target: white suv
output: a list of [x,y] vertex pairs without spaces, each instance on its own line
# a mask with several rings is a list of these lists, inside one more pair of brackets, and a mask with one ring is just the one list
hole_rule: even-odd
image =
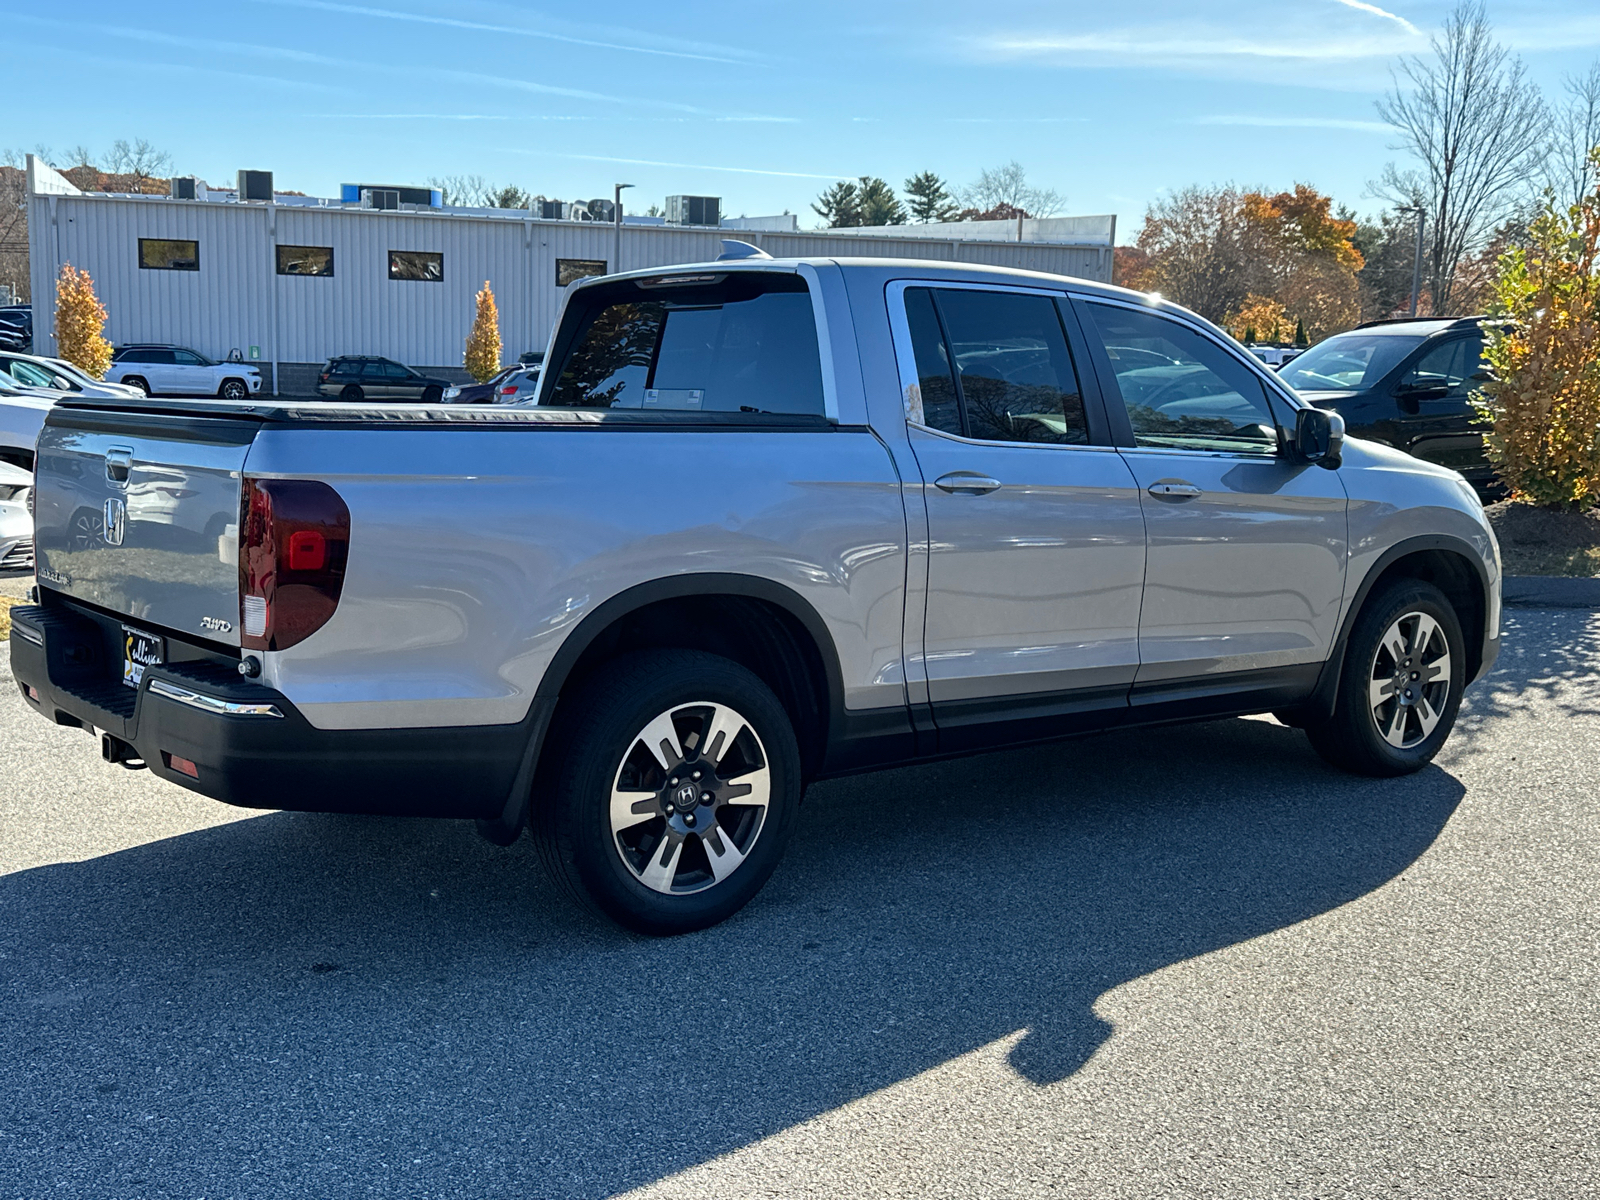
[[117,348],[105,379],[111,382],[128,384],[150,395],[214,396],[226,399],[244,399],[259,392],[262,383],[259,368],[236,362],[218,363],[190,349],[170,345],[140,344]]

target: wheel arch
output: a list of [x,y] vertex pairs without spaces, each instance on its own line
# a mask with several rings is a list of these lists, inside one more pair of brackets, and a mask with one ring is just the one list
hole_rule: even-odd
[[805,779],[819,772],[845,707],[842,670],[827,625],[815,607],[788,586],[766,578],[735,573],[700,572],[676,575],[635,585],[607,599],[582,619],[557,650],[536,689],[530,711],[530,735],[524,768],[500,818],[479,824],[484,836],[503,845],[514,838],[523,826],[547,731],[564,694],[569,695],[596,668],[634,650],[653,648],[699,649],[727,657],[751,670],[772,689],[795,723]]
[[1401,540],[1378,557],[1364,575],[1344,615],[1334,648],[1302,713],[1309,720],[1330,718],[1345,664],[1349,637],[1355,622],[1374,592],[1395,579],[1410,578],[1434,584],[1444,593],[1458,613],[1466,643],[1467,683],[1474,682],[1491,656],[1487,650],[1490,591],[1491,585],[1481,557],[1468,541],[1450,535],[1422,535]]

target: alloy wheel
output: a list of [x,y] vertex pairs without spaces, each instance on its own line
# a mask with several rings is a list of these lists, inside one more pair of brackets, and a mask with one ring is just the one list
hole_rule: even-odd
[[741,868],[764,828],[771,788],[769,761],[759,736],[749,721],[728,705],[706,701],[677,705],[651,720],[630,742],[613,780],[609,811],[613,845],[630,874],[647,888],[666,895],[687,895],[713,887]]
[[1452,683],[1452,661],[1445,632],[1437,621],[1425,612],[1411,611],[1397,618],[1383,635],[1371,665],[1368,682],[1368,705],[1380,736],[1393,747],[1407,751],[1425,741],[1437,727],[1447,707]]

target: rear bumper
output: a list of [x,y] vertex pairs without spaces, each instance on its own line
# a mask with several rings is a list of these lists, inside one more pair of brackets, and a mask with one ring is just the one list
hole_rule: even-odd
[[[501,815],[529,742],[529,721],[517,725],[383,730],[323,730],[313,727],[283,694],[244,679],[223,663],[187,662],[147,668],[138,691],[124,686],[99,651],[100,634],[82,616],[60,607],[21,606],[12,609],[11,668],[27,704],[57,724],[102,730],[129,744],[155,775],[219,801],[250,808],[472,818]],[[173,757],[194,763],[197,778],[173,769]]]

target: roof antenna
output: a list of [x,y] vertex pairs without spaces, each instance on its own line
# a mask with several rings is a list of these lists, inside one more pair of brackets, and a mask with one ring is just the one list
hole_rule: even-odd
[[744,241],[731,239],[721,239],[722,251],[715,261],[724,261],[748,259],[772,259],[771,255],[754,245]]

